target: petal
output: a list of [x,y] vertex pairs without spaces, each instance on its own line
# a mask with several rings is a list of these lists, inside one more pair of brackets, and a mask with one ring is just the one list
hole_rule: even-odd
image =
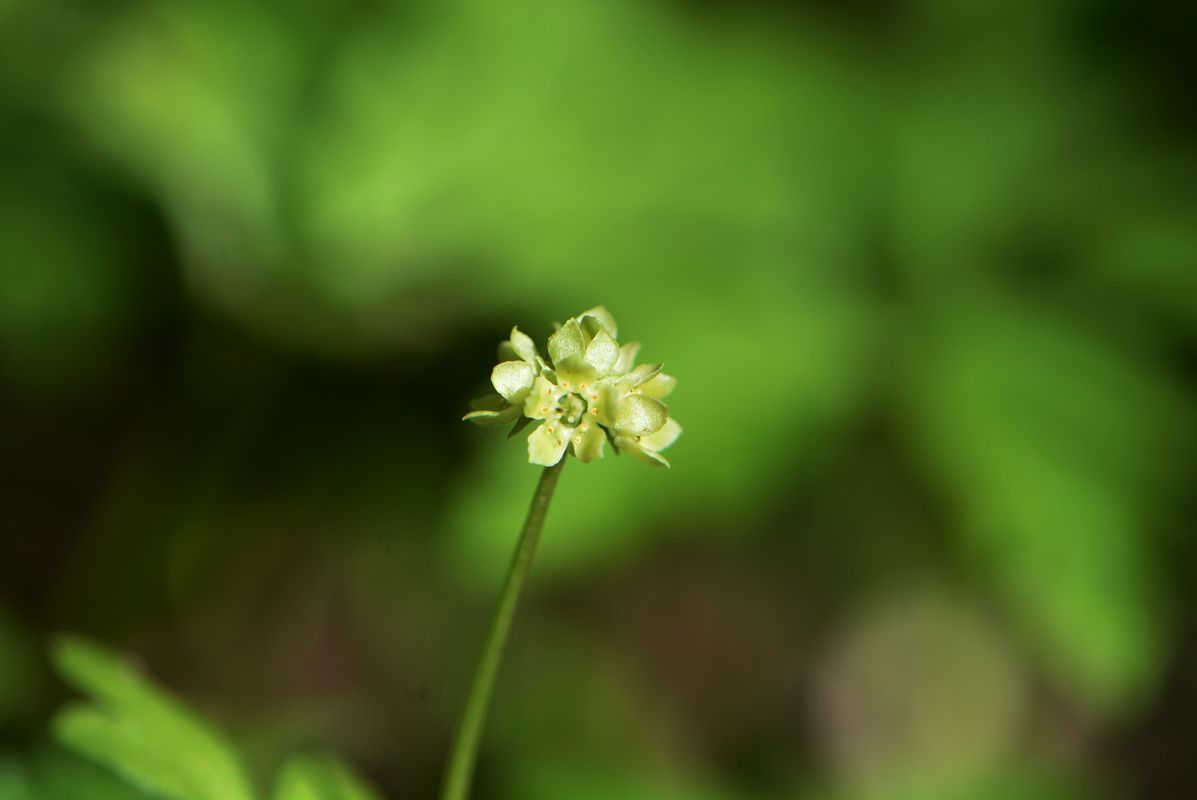
[[585,352],[584,359],[595,371],[599,375],[609,374],[619,358],[620,348],[617,342],[606,331],[599,331],[587,347]]
[[662,398],[670,394],[673,390],[677,382],[675,377],[662,373],[660,373],[650,380],[642,384],[638,387],[638,391],[643,394],[656,398]]
[[509,406],[500,410],[478,410],[472,411],[463,416],[462,420],[485,426],[498,426],[505,425],[522,417],[521,408],[517,406]]
[[602,425],[609,427],[613,426],[614,414],[618,406],[618,399],[623,395],[614,379],[610,378],[599,381],[594,387],[584,392],[584,397],[588,403],[587,418]]
[[510,338],[510,343],[516,356],[526,362],[535,366],[540,360],[539,356],[532,338],[518,330],[518,327],[513,326]]
[[674,418],[669,418],[659,430],[651,434],[641,437],[640,444],[644,449],[656,452],[665,449],[674,443],[683,430],[679,423]]
[[558,385],[561,390],[573,392],[578,391],[586,391],[592,388],[596,382],[596,374],[594,369],[580,357],[574,357],[565,360],[558,365],[556,372],[558,379]]
[[620,399],[616,411],[614,427],[619,434],[641,436],[652,433],[662,428],[668,419],[668,408],[659,400],[639,394],[629,394]]
[[536,372],[533,366],[523,361],[508,361],[496,365],[492,371],[491,379],[496,391],[513,404],[522,402],[532,388]]
[[569,358],[582,356],[585,349],[585,340],[577,319],[571,319],[549,337],[548,348],[550,358],[556,367]]
[[603,457],[606,436],[600,426],[594,423],[583,423],[574,430],[573,437],[573,452],[584,463]]
[[503,397],[495,392],[491,392],[484,396],[470,401],[469,406],[471,410],[485,410],[496,411],[504,409],[509,405]]
[[619,357],[613,371],[616,374],[622,374],[626,373],[632,369],[637,354],[640,348],[640,343],[636,342],[631,342],[621,347]]
[[524,402],[523,411],[526,416],[535,419],[545,419],[554,415],[554,410],[558,403],[561,392],[558,387],[553,384],[543,376],[538,376],[535,380],[531,391]]
[[544,422],[528,438],[528,450],[530,463],[546,466],[553,466],[559,462],[570,442],[570,437],[573,431],[568,426],[556,425],[551,422]]
[[635,388],[652,380],[659,374],[663,364],[645,364],[636,367],[627,374],[621,381],[627,388]]
[[627,453],[656,466],[670,467],[668,460],[654,451],[643,448],[636,439],[629,437],[616,437],[613,444],[622,453]]
[[[586,325],[587,318],[597,321],[606,332],[613,338],[617,338],[617,326],[613,317],[607,309],[601,304],[583,312],[577,317]],[[589,329],[592,335],[597,334],[597,329]]]

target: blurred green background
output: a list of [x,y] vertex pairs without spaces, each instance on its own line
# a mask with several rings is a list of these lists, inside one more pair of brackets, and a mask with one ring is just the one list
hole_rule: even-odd
[[338,753],[393,798],[431,798],[504,567],[537,476],[518,441],[459,423],[468,400],[485,389],[495,345],[515,323],[542,341],[552,322],[600,302],[680,381],[670,409],[686,428],[667,473],[623,458],[567,467],[502,673],[480,763],[477,798],[680,800],[1197,797],[1197,539],[1193,485],[1197,438],[1197,64],[1185,2],[968,0],[617,0],[200,2],[0,0],[0,796],[72,800],[134,796],[52,743],[47,721],[69,694],[44,659],[54,633],[78,630],[123,651],[233,737],[263,784],[287,754],[312,746]]

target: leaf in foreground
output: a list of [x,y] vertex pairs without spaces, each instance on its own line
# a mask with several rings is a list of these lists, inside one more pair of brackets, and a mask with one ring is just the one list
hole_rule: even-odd
[[54,723],[55,733],[64,745],[108,767],[148,793],[169,800],[253,800],[249,779],[227,741],[182,704],[152,685],[125,662],[99,646],[75,637],[62,637],[53,647],[53,659],[59,671],[69,683],[91,696],[91,702],[76,703],[58,714]]
[[273,800],[380,800],[380,796],[367,786],[341,762],[329,757],[304,756],[295,758],[286,764],[279,776]]

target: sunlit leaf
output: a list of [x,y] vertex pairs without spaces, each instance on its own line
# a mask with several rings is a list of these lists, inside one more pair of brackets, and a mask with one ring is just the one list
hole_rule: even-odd
[[955,493],[971,556],[991,579],[1064,687],[1101,711],[1124,709],[1151,688],[1163,657],[1167,620],[1161,613],[1160,574],[1151,539],[1153,517],[1143,514],[1172,484],[1165,454],[1186,439],[1188,426],[1181,402],[1144,359],[1132,361],[1080,327],[1005,306],[972,304],[945,318],[953,327],[936,333],[936,343],[926,348],[910,387],[927,449],[942,481]]
[[6,800],[40,800],[34,792],[25,769],[14,760],[0,759],[0,796]]
[[380,800],[380,796],[347,768],[342,762],[326,757],[298,757],[285,764],[277,780],[273,800]]
[[152,685],[126,663],[99,646],[74,637],[62,637],[52,649],[55,664],[65,679],[91,696],[91,702],[72,705],[57,715],[54,726],[58,738],[67,746],[116,771],[132,783],[165,800],[252,800],[253,796],[249,780],[226,739],[167,694]]

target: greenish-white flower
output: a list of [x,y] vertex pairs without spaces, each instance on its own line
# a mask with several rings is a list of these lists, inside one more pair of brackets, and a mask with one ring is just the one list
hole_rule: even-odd
[[570,451],[584,463],[602,457],[608,440],[618,452],[627,452],[650,463],[670,466],[660,451],[671,445],[683,431],[662,399],[672,391],[676,379],[661,372],[661,364],[634,366],[639,344],[618,345],[616,322],[605,308],[598,306],[568,320],[548,338],[548,360],[543,359],[530,338],[513,327],[510,339],[499,346],[500,362],[492,371],[491,379],[496,393],[475,401],[464,419],[484,425],[514,424],[512,435],[534,420],[541,423],[528,437],[529,462],[551,467]]

